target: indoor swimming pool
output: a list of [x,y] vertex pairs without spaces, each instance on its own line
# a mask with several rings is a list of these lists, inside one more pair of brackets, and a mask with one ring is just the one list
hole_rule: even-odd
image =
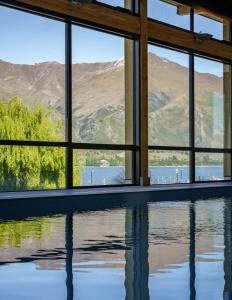
[[92,300],[116,300],[125,299],[129,300],[168,299],[231,299],[232,291],[232,231],[232,200],[228,198],[222,198],[178,201],[149,202],[145,204],[128,205],[92,211],[75,208],[69,211],[53,215],[49,211],[43,216],[32,216],[29,211],[26,218],[16,218],[12,219],[10,213],[0,222],[0,300],[61,300],[65,299]]

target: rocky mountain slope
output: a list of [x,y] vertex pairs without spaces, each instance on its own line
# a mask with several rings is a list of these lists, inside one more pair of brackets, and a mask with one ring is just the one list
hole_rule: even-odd
[[[73,65],[73,132],[75,141],[102,143],[125,143],[125,137],[124,127],[125,121],[125,94],[124,61],[121,59],[117,61],[102,63],[85,63]],[[149,115],[150,119],[149,134],[150,144],[163,145],[176,145],[183,146],[188,144],[188,115],[189,109],[188,102],[189,86],[188,72],[187,68],[157,56],[149,52]],[[20,96],[26,105],[33,105],[40,100],[47,106],[54,107],[64,118],[65,106],[65,65],[55,62],[46,62],[33,65],[21,65],[13,64],[0,60],[0,99],[6,103],[13,96]],[[221,137],[222,111],[220,111],[223,91],[223,79],[215,76],[196,72],[195,76],[196,86],[196,129],[199,145],[212,143],[212,139],[217,139],[219,144]],[[216,116],[216,122],[212,123],[212,119]]]

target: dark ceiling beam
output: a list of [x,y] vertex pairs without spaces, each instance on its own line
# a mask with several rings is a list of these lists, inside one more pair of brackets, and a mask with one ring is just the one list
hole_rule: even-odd
[[97,25],[106,29],[111,30],[111,29],[117,32],[125,34],[129,33],[133,35],[140,35],[140,18],[129,13],[105,6],[92,3],[87,3],[80,6],[75,6],[70,4],[70,1],[66,0],[20,0],[18,1],[10,0],[3,1],[11,6],[24,5],[25,9],[32,10],[39,10],[48,14],[60,16],[69,17],[80,22],[91,25]]
[[193,8],[205,10],[208,12],[214,13],[219,17],[223,17],[228,20],[232,21],[232,2],[227,0],[222,0],[218,1],[214,0],[176,0],[177,2],[192,6]]

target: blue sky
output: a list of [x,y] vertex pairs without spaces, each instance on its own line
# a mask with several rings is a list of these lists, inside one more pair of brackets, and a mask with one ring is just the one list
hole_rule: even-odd
[[[178,63],[179,64],[188,68],[189,66],[189,57],[187,54],[175,51],[160,47],[151,45],[150,44],[148,50],[153,53],[159,56],[164,58]],[[195,57],[195,70],[202,73],[209,73],[220,77],[223,76],[223,64],[210,60],[199,57]]]
[[[32,64],[47,61],[56,61],[64,63],[65,57],[65,23],[56,21],[3,7],[0,7],[0,34],[1,40],[0,55],[0,59],[14,63],[21,64]],[[124,49],[124,40],[123,38],[88,29],[78,26],[73,26],[73,62],[98,62],[115,60],[123,57]]]
[[[64,23],[37,16],[0,6],[0,34],[1,40],[0,55],[0,59],[14,63],[23,64],[32,64],[47,61],[57,61],[64,64],[65,54],[64,42],[65,32],[65,28]],[[103,62],[115,60],[123,57],[124,53],[124,39],[113,35],[103,33],[77,26],[73,30],[73,63],[88,62]],[[165,22],[170,22],[171,18],[173,25],[180,25],[188,30],[188,17],[181,17],[176,15],[176,8],[159,1],[160,0],[149,0],[149,15]],[[187,55],[157,47],[150,46],[149,51],[154,52],[158,55],[174,61],[186,67],[188,62]],[[220,76],[222,75],[222,65],[217,63],[206,60],[201,60],[196,65],[198,71],[203,72],[208,72]],[[202,20],[202,17],[198,16],[198,29],[206,32],[208,28],[219,37],[221,28],[213,21],[206,22]],[[108,0],[103,2],[105,2],[122,5],[123,1]]]

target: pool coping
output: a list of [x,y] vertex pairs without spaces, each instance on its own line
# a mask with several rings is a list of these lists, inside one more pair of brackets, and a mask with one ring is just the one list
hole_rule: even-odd
[[54,215],[71,215],[77,213],[96,211],[103,210],[126,207],[144,206],[148,203],[168,201],[181,201],[210,200],[224,197],[228,197],[232,199],[232,182],[220,182],[215,183],[183,184],[179,184],[160,186],[131,186],[115,187],[93,188],[66,190],[11,192],[4,192],[0,193],[0,220],[21,220],[30,217],[38,217]]
[[[87,188],[77,189],[55,190],[33,191],[11,192],[0,192],[0,201],[5,200],[27,199],[50,198],[61,198],[65,197],[72,198],[81,198],[86,196],[107,195],[115,195],[140,193],[151,193],[155,195],[156,193],[165,192],[163,193],[178,191],[196,191],[203,190],[206,195],[208,191],[211,196],[213,191],[211,189],[215,192],[220,189],[227,190],[232,187],[232,182],[214,182],[212,183],[205,183],[183,184],[170,184],[164,185],[142,186],[129,186],[111,187]],[[231,190],[231,197],[232,195],[232,188]]]

